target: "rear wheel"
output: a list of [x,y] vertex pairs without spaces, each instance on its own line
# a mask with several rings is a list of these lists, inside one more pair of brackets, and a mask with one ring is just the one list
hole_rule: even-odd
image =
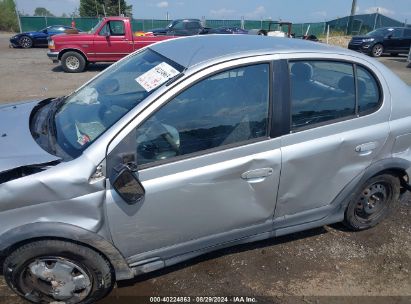
[[112,289],[114,282],[114,275],[108,261],[97,252],[89,248],[69,242],[54,240],[35,241],[34,242],[24,245],[13,252],[7,257],[4,263],[4,275],[7,283],[14,291],[27,300],[36,303],[42,303],[59,302],[68,304],[81,303],[92,303],[104,297]]
[[86,61],[84,57],[80,54],[76,52],[70,52],[64,53],[61,58],[61,63],[64,71],[70,73],[78,73],[84,71],[84,70],[86,66]]
[[362,230],[370,228],[376,225],[386,217],[393,208],[399,197],[400,189],[400,183],[398,178],[388,174],[382,174],[374,177],[370,179],[362,186],[360,191],[355,196],[353,200],[349,204],[346,210],[344,224],[352,230]]
[[379,57],[383,54],[384,50],[384,48],[382,44],[378,44],[374,45],[372,49],[371,54],[374,57]]
[[33,42],[31,38],[27,36],[23,36],[19,39],[19,43],[22,48],[31,48],[33,46]]

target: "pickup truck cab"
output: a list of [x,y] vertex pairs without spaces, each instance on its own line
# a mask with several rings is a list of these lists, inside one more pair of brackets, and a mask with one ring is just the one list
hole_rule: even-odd
[[156,37],[152,36],[134,36],[130,19],[122,17],[108,17],[102,19],[95,27],[88,32],[74,35],[56,35],[51,38],[48,45],[49,49],[48,56],[52,61],[56,63],[60,61],[65,72],[75,73],[84,71],[89,63],[102,62],[114,62],[122,58],[136,50],[156,42],[172,38],[167,36]]
[[153,28],[152,32],[154,36],[160,36],[164,35],[169,36],[189,36],[208,33],[209,29],[204,27],[199,19],[176,19],[171,22],[166,28],[154,29]]

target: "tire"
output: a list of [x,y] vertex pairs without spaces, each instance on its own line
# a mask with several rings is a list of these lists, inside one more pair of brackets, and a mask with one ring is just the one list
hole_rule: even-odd
[[378,44],[376,44],[372,47],[371,54],[372,57],[380,57],[383,53],[384,52],[384,48],[382,44],[376,43]]
[[267,32],[264,30],[262,30],[258,32],[258,35],[267,36]]
[[345,218],[343,223],[349,228],[355,231],[364,230],[373,227],[382,221],[390,212],[398,201],[400,192],[400,182],[398,178],[388,174],[384,174],[373,177],[363,184],[360,189],[355,195],[353,200],[349,204],[345,212]]
[[81,54],[77,52],[70,51],[65,53],[64,53],[61,58],[61,63],[64,71],[68,73],[76,73],[83,72],[86,66],[86,60]]
[[[10,288],[25,299],[35,303],[63,302],[67,304],[82,303],[93,303],[107,295],[113,287],[115,278],[111,265],[102,255],[90,248],[72,243],[58,240],[43,240],[26,244],[16,249],[5,259],[3,267],[5,279]],[[53,292],[59,292],[54,295]]]
[[26,36],[23,36],[19,39],[19,43],[22,48],[31,48],[33,45],[33,41],[30,37]]

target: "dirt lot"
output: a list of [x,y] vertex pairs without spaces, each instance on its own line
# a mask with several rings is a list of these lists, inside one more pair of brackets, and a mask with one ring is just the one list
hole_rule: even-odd
[[[354,233],[347,231],[340,225],[328,226],[271,240],[240,246],[216,252],[141,278],[119,283],[105,303],[121,303],[127,300],[131,303],[148,303],[149,299],[127,296],[249,296],[258,297],[259,302],[294,303],[411,303],[411,197],[405,197],[392,216],[376,228],[366,231]],[[0,102],[5,102],[65,95],[104,69],[107,65],[92,66],[90,71],[80,74],[65,74],[58,65],[53,65],[47,57],[45,49],[8,49],[8,34],[0,34]],[[405,57],[385,57],[380,60],[391,68],[411,86],[411,69],[406,68]],[[0,302],[9,303],[25,303],[10,292],[1,276],[0,278]]]

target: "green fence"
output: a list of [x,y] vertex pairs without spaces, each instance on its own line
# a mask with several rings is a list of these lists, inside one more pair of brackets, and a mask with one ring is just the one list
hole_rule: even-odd
[[[72,18],[47,17],[25,17],[21,16],[20,18],[23,32],[30,31],[35,31],[40,30],[48,26],[55,25],[62,25],[71,26]],[[84,31],[88,31],[99,22],[99,18],[74,18],[75,24],[76,22],[76,27]]]
[[[325,34],[329,25],[331,32],[346,33],[348,24],[348,17],[344,17],[326,22],[310,23],[303,23],[293,24],[292,32],[297,36],[305,35],[308,29],[308,34],[319,36]],[[367,15],[355,15],[353,23],[353,33],[355,34],[367,32],[375,28],[387,26],[401,26],[405,24],[380,14],[369,14]],[[20,16],[23,31],[34,31],[39,30],[51,25],[65,25],[70,26],[72,22],[72,18],[47,17],[32,17]],[[205,20],[205,26],[215,28],[224,26],[233,27],[243,27],[248,30],[253,29],[268,29],[270,20]],[[156,28],[164,28],[171,22],[167,20],[149,19],[132,19],[133,31],[149,31]],[[99,22],[99,18],[74,18],[76,27],[84,31],[88,31]],[[284,26],[282,30],[287,30]]]

